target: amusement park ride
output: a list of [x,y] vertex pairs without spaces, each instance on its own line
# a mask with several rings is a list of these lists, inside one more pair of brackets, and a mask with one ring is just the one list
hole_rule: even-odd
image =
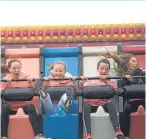
[[[58,61],[63,61],[67,66],[67,72],[71,73],[71,75],[79,77],[83,75],[92,78],[96,76],[96,66],[98,61],[102,58],[101,54],[108,52],[114,52],[131,53],[135,55],[139,62],[139,66],[145,71],[145,24],[140,23],[134,24],[130,24],[119,24],[97,25],[91,25],[47,26],[43,26],[1,27],[1,63],[3,64],[8,63],[9,59],[14,57],[18,58],[22,61],[23,70],[36,79],[38,78],[42,78],[49,75],[48,66]],[[55,115],[44,114],[41,105],[38,94],[35,93],[29,100],[28,103],[33,103],[35,106],[38,113],[42,118],[42,131],[45,137],[53,139],[83,139],[83,133],[85,133],[83,119],[82,121],[83,112],[82,108],[83,102],[83,98],[97,98],[104,99],[105,97],[110,98],[116,95],[113,101],[114,101],[118,112],[122,112],[122,105],[121,98],[125,97],[134,98],[132,97],[141,98],[145,98],[145,89],[143,85],[134,85],[129,88],[127,87],[125,92],[115,94],[114,91],[96,87],[91,89],[85,88],[81,90],[76,89],[78,96],[78,113],[73,110],[67,114],[60,108]],[[96,113],[91,113],[91,121],[92,139],[114,139],[114,131],[110,122],[108,113],[104,112],[103,107],[99,107]],[[16,115],[10,115],[9,132],[9,139],[34,139],[34,134],[27,115],[18,111]],[[145,139],[145,129],[144,125],[145,121],[145,113],[143,107],[139,107],[138,111],[131,114],[130,139]],[[125,77],[117,76],[113,66],[113,60],[109,59],[111,63],[110,78],[115,80]],[[1,97],[10,101],[15,98],[17,88],[11,88],[14,95],[11,99],[5,90],[5,95]],[[61,93],[67,92],[65,86],[64,89]],[[102,97],[103,89],[105,93]],[[88,93],[92,90],[92,95]],[[3,73],[1,77],[5,77]]]

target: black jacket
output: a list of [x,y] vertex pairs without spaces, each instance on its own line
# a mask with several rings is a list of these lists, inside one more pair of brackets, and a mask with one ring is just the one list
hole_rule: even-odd
[[[130,81],[127,79],[118,80],[117,85],[118,83],[118,87],[122,87],[133,84],[145,84],[145,78],[131,78],[133,79]],[[133,76],[144,76],[145,77],[145,72],[142,70],[138,68],[139,69],[137,69],[130,75]]]

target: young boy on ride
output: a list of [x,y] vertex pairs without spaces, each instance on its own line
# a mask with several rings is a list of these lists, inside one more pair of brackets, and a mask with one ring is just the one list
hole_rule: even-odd
[[[87,132],[86,139],[90,139],[92,138],[91,131],[91,124],[90,113],[95,112],[97,111],[98,106],[103,106],[106,112],[109,112],[109,115],[115,131],[115,137],[118,139],[124,139],[124,137],[120,129],[120,126],[118,120],[116,109],[113,103],[108,100],[102,99],[86,99],[85,98],[83,107],[84,115],[85,124]],[[97,64],[97,71],[99,74],[99,80],[87,80],[87,77],[81,76],[82,80],[81,82],[80,80],[80,87],[91,86],[105,85],[109,85],[115,88],[117,88],[117,84],[113,81],[107,79],[110,68],[110,62],[106,59],[101,59]]]

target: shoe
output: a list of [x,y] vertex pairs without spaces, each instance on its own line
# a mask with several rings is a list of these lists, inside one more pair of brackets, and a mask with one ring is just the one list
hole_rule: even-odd
[[87,134],[85,137],[85,139],[91,139],[91,134]]
[[65,102],[65,107],[68,108],[72,103],[74,96],[74,89],[73,88],[69,88],[66,90],[66,94],[67,98]]
[[124,139],[124,136],[120,129],[118,129],[117,131],[116,129],[115,138],[118,139]]
[[34,138],[37,139],[52,139],[50,138],[46,138],[41,134],[38,135]]
[[35,87],[36,91],[40,94],[39,95],[42,99],[46,99],[48,96],[48,95],[43,89],[43,84],[41,80],[40,79],[36,79],[35,82]]
[[9,139],[7,137],[3,137],[0,139]]

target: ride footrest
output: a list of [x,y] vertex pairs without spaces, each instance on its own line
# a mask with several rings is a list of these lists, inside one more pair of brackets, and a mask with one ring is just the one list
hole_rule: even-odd
[[78,128],[78,114],[65,114],[63,110],[62,111],[61,107],[57,114],[53,115],[46,115],[48,114],[43,115],[43,135],[48,138],[55,139],[78,139],[78,133],[79,129]]

